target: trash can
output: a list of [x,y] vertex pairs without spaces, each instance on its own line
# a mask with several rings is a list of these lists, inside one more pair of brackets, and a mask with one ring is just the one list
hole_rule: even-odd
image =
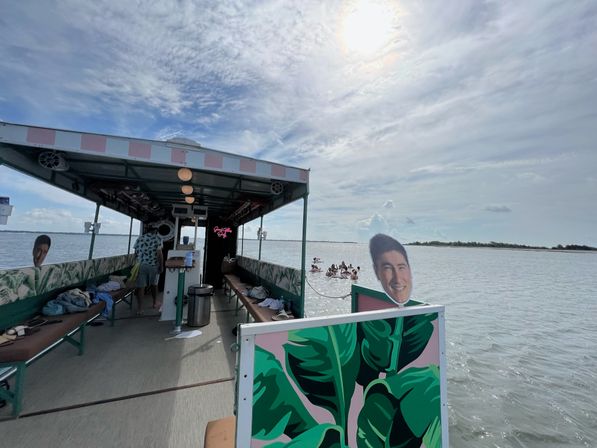
[[213,286],[208,284],[196,284],[188,287],[188,298],[187,321],[187,326],[196,327],[200,327],[210,324],[211,298],[213,291]]

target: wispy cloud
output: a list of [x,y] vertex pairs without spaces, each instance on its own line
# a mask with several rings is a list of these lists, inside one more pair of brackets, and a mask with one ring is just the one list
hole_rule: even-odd
[[83,224],[84,220],[80,217],[75,216],[71,211],[66,209],[46,208],[34,208],[20,215],[19,219],[25,227],[30,227],[34,226],[38,228],[42,227],[47,228],[51,228],[57,225],[61,225],[70,230],[80,232],[83,230]]
[[490,212],[501,213],[508,213],[512,211],[509,207],[502,205],[491,205],[486,207],[485,206],[485,210]]
[[25,181],[23,176],[14,171],[0,165],[0,187],[5,192],[11,192],[25,194],[28,198],[35,199],[44,203],[48,203],[66,205],[70,207],[85,208],[91,209],[92,203],[87,200],[64,191],[57,188],[49,188],[47,183],[29,178]]

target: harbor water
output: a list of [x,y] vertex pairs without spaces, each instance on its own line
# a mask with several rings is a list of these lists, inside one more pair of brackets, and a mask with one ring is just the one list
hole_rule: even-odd
[[[413,299],[446,306],[450,446],[457,448],[500,447],[597,447],[597,253],[535,251],[412,246],[407,248],[414,277]],[[311,316],[350,312],[350,280],[328,278],[322,273],[307,273],[306,314]],[[315,256],[322,259],[321,269],[342,262],[361,267],[358,284],[380,290],[372,268],[366,244],[312,242],[307,244],[307,267]],[[0,232],[0,269],[31,265],[31,247],[36,234]],[[90,235],[52,234],[52,246],[45,263],[53,263],[87,258]],[[300,264],[301,242],[264,240],[261,259],[297,268]],[[127,253],[128,236],[98,235],[94,257]],[[240,242],[238,252],[256,258],[259,251],[257,240]]]

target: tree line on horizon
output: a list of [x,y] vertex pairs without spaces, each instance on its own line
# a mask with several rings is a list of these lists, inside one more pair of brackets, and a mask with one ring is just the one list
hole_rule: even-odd
[[575,245],[577,244],[565,245],[559,244],[556,246],[551,247],[541,246],[535,246],[520,244],[493,242],[486,243],[476,242],[461,242],[463,241],[449,242],[433,241],[423,242],[415,241],[417,242],[408,243],[408,245],[419,246],[439,246],[462,247],[478,247],[501,248],[528,249],[555,250],[575,250],[596,251],[597,248],[585,245]]

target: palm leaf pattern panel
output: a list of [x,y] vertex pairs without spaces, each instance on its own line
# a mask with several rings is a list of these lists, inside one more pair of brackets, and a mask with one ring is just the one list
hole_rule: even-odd
[[134,255],[123,255],[90,260],[85,260],[47,265],[39,267],[29,267],[0,271],[0,306],[12,302],[52,291],[56,289],[83,282],[89,279],[108,274],[130,266],[134,263]]
[[10,303],[22,298],[35,295],[35,273],[34,268],[31,267],[27,268],[0,271],[0,306],[5,304]]
[[301,271],[293,268],[253,259],[246,257],[238,256],[237,261],[238,265],[247,271],[293,294],[297,295],[301,295]]

